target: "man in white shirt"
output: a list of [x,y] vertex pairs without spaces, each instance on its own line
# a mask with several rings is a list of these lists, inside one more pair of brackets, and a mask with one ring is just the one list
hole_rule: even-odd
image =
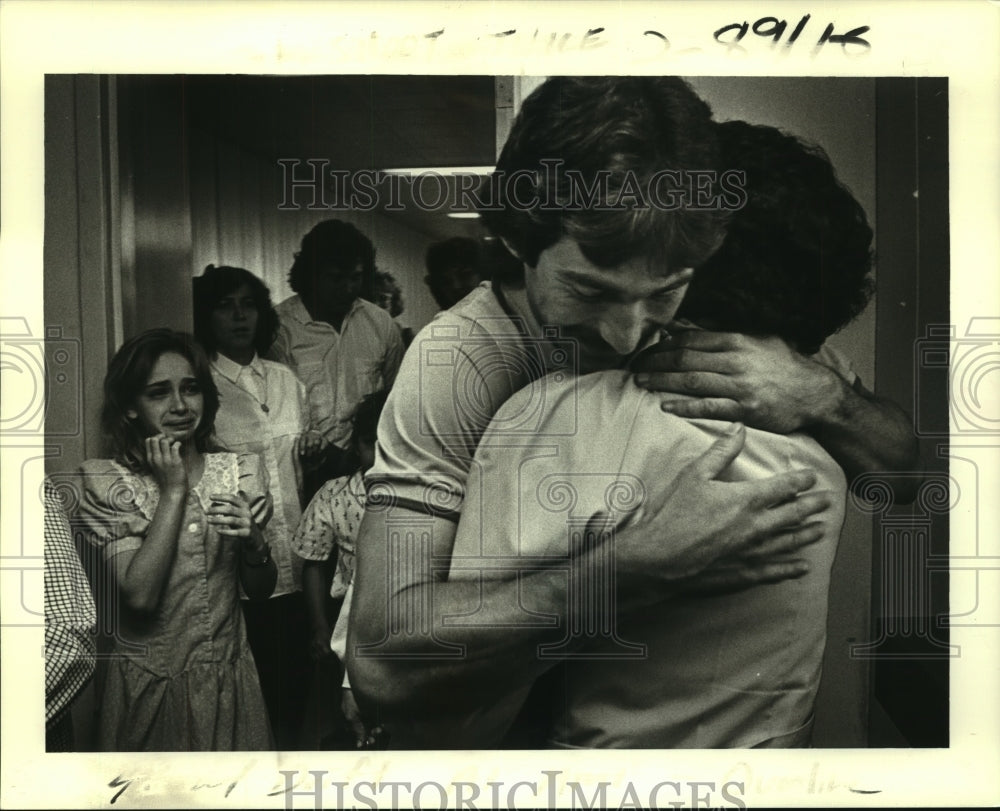
[[[294,295],[275,306],[281,320],[278,335],[268,354],[273,359],[287,364],[305,385],[310,411],[310,424],[333,448],[333,456],[341,456],[349,446],[352,414],[365,396],[392,386],[405,348],[398,328],[385,310],[359,297],[374,281],[376,252],[370,240],[350,223],[334,219],[319,222],[303,239],[288,276]],[[332,473],[328,465],[324,477]]]

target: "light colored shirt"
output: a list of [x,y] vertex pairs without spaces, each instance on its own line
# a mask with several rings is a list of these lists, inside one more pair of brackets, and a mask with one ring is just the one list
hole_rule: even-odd
[[215,423],[215,437],[224,447],[235,452],[251,452],[258,455],[267,473],[275,513],[264,531],[278,570],[278,578],[272,597],[301,590],[301,561],[291,552],[290,539],[301,517],[302,474],[294,443],[306,428],[307,415],[304,386],[287,366],[255,356],[249,365],[243,366],[222,355],[216,355],[211,364],[213,378],[219,390],[220,406]]
[[297,294],[276,305],[281,324],[277,339],[268,354],[273,359],[287,364],[306,387],[310,413],[309,424],[339,448],[347,448],[351,434],[351,420],[357,407],[365,396],[391,386],[396,377],[404,349],[400,332],[392,318],[384,310],[362,299],[357,299],[343,320],[339,331],[328,323],[313,320]]
[[66,714],[72,701],[84,688],[94,673],[96,662],[95,628],[96,624],[95,604],[73,540],[68,518],[60,507],[57,490],[47,481],[44,487],[44,601],[45,629],[44,636],[45,668],[46,724],[51,726]]
[[[515,392],[553,370],[572,370],[574,361],[573,342],[542,330],[533,316],[523,289],[506,290],[499,296],[486,281],[451,309],[438,313],[434,320],[417,334],[406,353],[379,423],[375,462],[365,480],[384,482],[392,488],[394,503],[408,509],[457,521],[465,491],[465,482],[480,437],[503,402]],[[538,413],[518,415],[509,430],[531,435]]]
[[[577,658],[565,661],[559,699],[554,702],[553,745],[579,747],[705,748],[801,745],[808,735],[825,645],[830,573],[844,515],[846,480],[838,464],[811,438],[801,434],[783,436],[747,428],[744,450],[718,479],[732,481],[759,479],[793,469],[812,469],[818,476],[812,492],[830,492],[831,507],[810,519],[823,527],[823,538],[796,553],[811,564],[806,576],[723,595],[672,599],[642,612],[618,616],[613,605],[613,557],[605,559],[606,568],[576,582],[590,584],[594,591],[569,597],[575,606],[592,607],[593,615],[576,616],[573,633],[586,636]],[[680,419],[659,409],[664,396],[639,389],[625,372],[603,372],[563,381],[543,379],[544,401],[529,389],[516,393],[503,405],[481,441],[469,479],[467,495],[452,554],[451,579],[497,578],[491,567],[507,571],[537,567],[539,555],[570,561],[589,519],[601,512],[612,520],[617,537],[604,546],[609,549],[653,519],[648,494],[668,492],[676,476],[730,428],[730,422]],[[545,404],[534,439],[508,435],[503,428],[514,416]],[[526,691],[503,698],[516,708]]]
[[337,599],[345,597],[347,589],[353,578],[355,550],[355,543],[365,507],[365,493],[362,473],[358,471],[350,476],[336,478],[325,483],[316,493],[305,510],[291,543],[292,549],[298,557],[312,561],[327,561],[335,545],[338,549],[337,568],[331,584],[330,596]]

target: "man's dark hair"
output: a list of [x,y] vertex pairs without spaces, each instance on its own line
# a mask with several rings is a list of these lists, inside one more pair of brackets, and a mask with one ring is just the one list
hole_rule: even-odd
[[[541,252],[566,235],[578,243],[584,256],[599,267],[612,268],[637,257],[645,257],[652,268],[680,268],[700,265],[722,241],[725,215],[717,210],[691,209],[686,198],[687,170],[713,170],[717,163],[710,109],[683,80],[673,77],[553,77],[541,85],[524,101],[493,173],[481,189],[482,217],[489,230],[506,242],[522,261],[534,267]],[[659,202],[647,198],[644,204],[616,205],[623,190],[637,188],[647,195],[653,185]],[[607,178],[607,188],[601,187],[600,178]],[[517,281],[509,270],[507,280]]]
[[303,237],[300,251],[296,253],[288,278],[291,289],[307,301],[311,296],[315,276],[322,270],[331,267],[344,274],[350,273],[360,264],[363,273],[362,298],[370,295],[375,273],[375,250],[371,240],[353,225],[342,220],[332,219],[319,222]]
[[211,315],[220,300],[245,284],[249,287],[258,315],[256,330],[254,337],[254,348],[259,355],[264,355],[276,338],[279,328],[279,318],[272,304],[269,288],[264,282],[248,270],[236,267],[208,265],[201,276],[193,277],[194,335],[210,355],[218,350],[211,326]]
[[448,281],[458,274],[481,279],[483,275],[483,248],[478,240],[468,237],[453,237],[430,245],[426,253],[425,262],[427,273],[425,280],[435,300],[442,309],[447,309],[452,306],[475,286],[474,284],[457,297]]
[[730,219],[728,235],[719,250],[697,270],[676,316],[727,331],[761,335],[776,335],[795,345],[802,354],[813,354],[829,336],[847,324],[863,310],[872,292],[872,232],[862,207],[838,178],[824,150],[774,128],[735,121],[717,125],[723,168],[745,171],[746,204]]

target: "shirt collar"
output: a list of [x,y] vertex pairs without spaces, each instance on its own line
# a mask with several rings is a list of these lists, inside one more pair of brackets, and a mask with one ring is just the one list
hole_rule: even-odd
[[217,353],[212,362],[213,367],[222,375],[235,384],[240,374],[245,369],[249,369],[263,378],[263,365],[259,356],[255,353],[251,362],[247,367],[241,365],[221,354]]
[[363,309],[366,305],[377,306],[357,296],[353,302],[350,308],[343,318],[341,324],[341,332],[347,323],[358,310]]
[[287,316],[302,324],[306,324],[313,323],[312,319],[301,298],[297,293],[287,300],[282,308],[283,312],[281,313],[282,317]]
[[[308,310],[302,301],[300,295],[296,294],[289,298],[283,308],[282,317],[287,315],[299,323],[305,325],[312,324],[324,326],[330,329],[335,329],[327,322],[313,319]],[[346,322],[356,310],[364,306],[361,298],[357,296],[344,318],[342,324]]]
[[518,325],[519,331],[533,338],[543,338],[543,330],[535,317],[527,297],[526,287],[522,285],[516,286],[508,286],[493,282],[493,292],[501,307]]
[[255,353],[250,363],[246,368],[250,370],[253,373],[262,378],[265,376],[265,372],[262,359]]

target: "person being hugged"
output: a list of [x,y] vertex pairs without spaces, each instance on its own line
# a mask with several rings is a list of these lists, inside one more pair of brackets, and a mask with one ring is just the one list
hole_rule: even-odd
[[256,455],[214,452],[211,438],[219,400],[206,357],[191,335],[157,328],[131,338],[112,357],[104,383],[103,427],[114,458],[85,461],[81,468],[82,489],[78,516],[89,542],[101,548],[116,589],[101,600],[113,623],[115,654],[109,662],[99,711],[98,746],[102,751],[189,751],[264,750],[272,747],[271,729],[240,609],[238,583],[250,599],[268,599],[278,574],[261,531],[272,511],[265,471]]

